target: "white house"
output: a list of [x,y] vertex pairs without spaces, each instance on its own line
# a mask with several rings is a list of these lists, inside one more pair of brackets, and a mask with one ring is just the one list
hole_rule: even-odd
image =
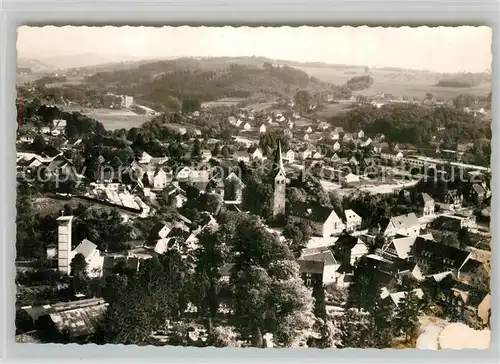
[[348,232],[352,232],[358,230],[361,226],[362,222],[362,218],[351,209],[349,209],[344,211],[345,217],[346,231]]
[[51,131],[50,134],[55,137],[55,136],[59,136],[61,134],[60,130],[55,129]]
[[243,130],[245,131],[249,131],[251,130],[251,126],[247,121],[244,125],[243,123]]
[[41,127],[41,132],[44,134],[50,134],[50,127],[44,126],[45,127]]
[[333,140],[339,140],[340,138],[340,133],[338,132],[332,131],[330,134],[330,138]]
[[299,153],[300,158],[304,160],[310,158],[312,154],[312,151],[308,148],[304,148],[300,150]]
[[169,175],[161,168],[154,174],[153,179],[153,187],[156,189],[162,189],[166,187],[169,181]]
[[285,153],[285,155],[284,159],[288,161],[289,163],[293,163],[295,160],[295,154],[294,150],[290,149]]
[[312,133],[313,130],[311,126],[309,126],[308,128],[307,126],[306,133]]
[[190,176],[192,169],[186,166],[182,168],[177,172],[176,177],[177,180],[184,180],[188,178]]
[[260,148],[256,147],[251,147],[248,149],[248,153],[251,159],[256,160],[260,160],[264,157],[262,152]]
[[201,153],[201,158],[203,162],[207,162],[212,158],[212,154],[210,150],[202,150]]
[[336,278],[337,276],[336,272],[340,265],[334,257],[332,252],[328,246],[314,248],[302,249],[300,257],[296,260],[300,261],[323,262],[323,275],[322,280],[323,284],[331,284],[336,282]]
[[321,153],[320,153],[316,151],[316,152],[313,153],[312,156],[313,159],[322,159],[322,157]]
[[328,237],[338,235],[345,229],[345,225],[333,209],[319,205],[314,205],[309,207],[304,203],[296,203],[291,210],[290,218],[294,221],[305,221],[309,223],[315,236]]
[[383,231],[384,237],[393,237],[397,235],[408,236],[419,236],[421,229],[421,225],[419,220],[415,213],[412,213],[393,217],[389,220],[384,223],[381,227]]
[[238,162],[241,161],[245,162],[246,163],[250,161],[251,159],[250,154],[246,151],[237,151],[233,153],[233,159]]
[[259,129],[260,133],[266,133],[266,128],[265,124],[262,124]]
[[289,122],[288,125],[288,126],[290,130],[293,129],[294,125],[294,123],[293,122]]
[[365,140],[361,145],[362,147],[366,147],[370,145],[372,142],[371,138],[369,138]]
[[363,130],[361,130],[357,133],[357,137],[360,139],[364,138],[365,134]]
[[309,139],[309,134],[305,133],[307,134],[304,134],[303,140],[306,141],[310,140]]
[[355,264],[360,258],[368,253],[368,248],[366,244],[359,238],[349,235],[342,235],[335,243],[334,248],[333,246],[334,255],[338,262],[345,265],[354,266]]
[[102,275],[102,270],[104,261],[104,257],[97,248],[97,245],[86,239],[85,239],[71,252],[70,257],[71,257],[70,261],[78,254],[82,254],[84,257],[87,264],[87,273],[89,277],[98,277]]
[[341,146],[339,142],[338,141],[334,143],[333,148],[334,151],[337,151],[341,149]]

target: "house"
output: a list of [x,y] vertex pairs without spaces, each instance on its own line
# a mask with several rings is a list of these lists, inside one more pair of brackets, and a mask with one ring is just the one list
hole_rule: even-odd
[[359,139],[363,139],[365,136],[365,134],[363,130],[360,130],[357,134],[357,138]]
[[310,158],[311,158],[313,151],[310,149],[306,147],[299,149],[299,155],[302,160],[304,160]]
[[386,238],[393,237],[397,235],[406,236],[416,236],[420,235],[420,231],[421,227],[420,222],[417,216],[413,213],[392,217],[391,219],[383,219],[380,225],[381,231]]
[[[70,260],[69,258],[70,263],[74,257],[78,254],[83,255],[87,264],[87,273],[89,277],[98,277],[102,276],[102,272],[104,257],[97,248],[97,245],[86,239],[85,239],[69,254]],[[71,264],[70,269],[69,274],[71,274]]]
[[417,237],[412,248],[412,261],[416,262],[421,267],[423,274],[433,274],[449,271],[458,277],[460,269],[461,269],[471,256],[470,252],[438,242],[421,237]]
[[485,199],[487,194],[485,189],[484,189],[482,185],[476,183],[472,185],[471,194],[472,199],[476,204],[480,205]]
[[262,133],[266,133],[266,128],[265,124],[262,124],[259,129],[259,132]]
[[48,304],[39,307],[25,306],[21,308],[31,322],[30,328],[42,330],[53,338],[56,337],[62,342],[69,339],[73,342],[84,343],[86,339],[98,330],[98,324],[106,312],[108,305],[102,298],[87,298],[73,301]]
[[241,203],[243,198],[243,191],[246,186],[237,175],[232,171],[224,180],[224,201],[233,201],[237,203]]
[[308,126],[305,131],[307,133],[312,133],[313,131],[313,130],[311,126]]
[[352,210],[348,209],[344,211],[346,231],[349,232],[353,232],[359,229],[360,229],[362,222],[362,218]]
[[344,142],[353,141],[353,139],[354,139],[352,134],[350,133],[345,133],[343,137],[343,140]]
[[[328,168],[325,167],[324,169],[332,180],[338,182],[344,187],[350,187],[358,185],[360,181],[360,177],[359,176],[342,169],[338,169]],[[340,159],[341,164],[342,163],[342,159]]]
[[372,141],[371,138],[366,139],[362,144],[361,142],[361,147],[368,147],[371,143],[372,145]]
[[332,249],[334,256],[339,263],[354,266],[355,264],[360,258],[368,253],[368,249],[366,245],[360,238],[356,237],[346,234],[339,236]]
[[212,152],[209,150],[205,149],[201,151],[201,160],[204,162],[208,162],[211,158],[212,160]]
[[305,222],[310,224],[313,234],[317,236],[328,237],[340,234],[345,228],[345,226],[341,220],[332,208],[326,207],[316,204],[309,206],[306,203],[298,202],[292,206],[290,216],[291,220],[297,222]]
[[420,213],[422,217],[433,216],[434,216],[435,212],[435,202],[433,198],[429,195],[426,193],[420,193],[417,197],[417,205],[419,209]]
[[[386,298],[387,299],[392,303],[394,307],[397,307],[404,299],[409,293],[408,291],[398,291],[400,292],[391,293],[386,297],[381,297],[382,299]],[[417,288],[411,291],[419,300],[422,300],[424,296],[424,293],[421,288]]]
[[186,166],[184,166],[178,171],[175,177],[176,179],[180,181],[184,181],[188,179],[192,171],[190,167]]
[[403,237],[397,237],[387,242],[381,249],[381,256],[391,261],[400,260],[408,260],[411,256],[411,251],[414,244],[418,236],[407,236]]
[[172,223],[168,223],[164,221],[160,221],[153,226],[148,237],[148,243],[153,243],[155,244],[158,240],[165,239],[173,228],[174,227]]
[[441,203],[439,203],[440,208],[446,210],[454,210],[459,209],[462,207],[462,203],[463,197],[459,192],[459,191],[454,189],[452,190],[448,190],[445,195]]
[[341,148],[341,146],[339,142],[337,141],[336,141],[333,146],[333,150],[335,151],[339,151]]
[[331,131],[329,135],[331,139],[336,141],[340,139],[340,133],[335,131]]
[[54,119],[53,121],[53,125],[52,130],[57,130],[60,132],[65,132],[67,123],[67,121],[63,119]]
[[51,130],[50,127],[44,126],[42,128],[41,126],[41,130],[40,128],[42,134],[50,134]]
[[299,266],[301,276],[304,281],[304,285],[309,288],[323,288],[323,281],[324,263],[323,261],[307,260],[298,260],[296,261]]
[[172,179],[172,175],[171,174],[167,174],[163,168],[159,168],[156,172],[153,177],[153,188],[156,189],[164,189],[167,185]]
[[308,135],[307,133],[303,135],[303,140],[305,141],[309,141],[310,137],[309,134]]
[[248,153],[250,157],[251,160],[262,160],[263,158],[263,154],[260,148],[253,146],[248,149]]
[[251,124],[247,122],[243,124],[243,130],[246,131],[250,131],[251,129]]
[[335,127],[333,131],[334,132],[339,133],[339,134],[344,132],[343,128],[341,127]]
[[147,165],[152,162],[151,161],[153,157],[146,152],[143,152],[140,157],[137,161],[140,165],[141,164]]
[[288,127],[291,131],[294,127],[294,123],[293,122],[289,122],[288,125]]
[[247,163],[250,162],[251,158],[250,154],[246,151],[235,151],[233,154],[233,159],[238,162],[242,161],[243,162]]
[[182,207],[187,200],[186,192],[182,189],[179,187],[178,183],[174,182],[171,182],[163,191],[164,195],[167,203],[178,208]]
[[353,155],[349,160],[349,164],[356,166],[360,163],[358,161]]
[[337,274],[336,272],[340,265],[336,260],[333,255],[332,251],[327,247],[317,247],[319,248],[302,249],[300,257],[296,260],[309,261],[316,261],[323,262],[322,283],[326,285],[334,283],[336,280]]
[[291,149],[289,149],[285,154],[284,159],[290,163],[293,163],[295,160],[295,151]]
[[321,153],[320,153],[317,151],[313,153],[312,156],[313,159],[322,159],[322,157]]

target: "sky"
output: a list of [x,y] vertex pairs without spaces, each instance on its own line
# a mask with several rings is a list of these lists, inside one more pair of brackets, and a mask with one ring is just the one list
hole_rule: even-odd
[[39,59],[72,56],[84,53],[91,54],[109,62],[141,59],[209,56],[261,56],[270,58],[303,62],[322,62],[335,64],[364,65],[372,67],[397,67],[429,70],[439,72],[481,72],[492,67],[491,43],[492,29],[486,26],[434,27],[371,28],[366,26],[360,27],[206,27],[88,27],[74,26],[56,27],[52,26],[40,27],[18,27],[18,56]]

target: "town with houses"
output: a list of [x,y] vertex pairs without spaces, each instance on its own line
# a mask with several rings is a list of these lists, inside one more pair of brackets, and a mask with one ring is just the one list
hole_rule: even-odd
[[[273,97],[271,102],[212,106],[186,99],[179,111],[161,111],[137,104],[136,96],[103,91],[100,109],[127,110],[150,116],[149,121],[129,128],[106,129],[105,123],[87,114],[81,100],[49,101],[38,86],[24,85],[18,90],[17,181],[16,338],[18,342],[100,343],[151,345],[349,348],[437,348],[437,342],[426,343],[426,327],[437,327],[444,333],[458,328],[485,332],[490,329],[490,231],[491,171],[489,161],[479,163],[477,140],[459,136],[450,142],[450,135],[457,132],[453,117],[476,123],[491,123],[491,99],[456,108],[456,98],[433,97],[424,92],[419,98],[380,92],[365,96],[298,90],[290,96]],[[407,129],[400,138],[387,121],[357,122],[381,110],[396,118],[413,109],[448,115],[433,124],[426,140],[405,136],[419,128]],[[346,113],[326,118],[318,115],[332,105],[346,107]],[[30,69],[18,68],[19,75],[32,74]],[[67,105],[78,105],[80,111],[70,111]]]

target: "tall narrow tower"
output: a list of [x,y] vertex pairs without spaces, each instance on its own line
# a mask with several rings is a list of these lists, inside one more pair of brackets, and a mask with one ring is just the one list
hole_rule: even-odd
[[281,145],[279,141],[274,161],[272,175],[274,183],[273,204],[273,217],[275,218],[281,215],[285,215],[285,208],[286,186],[286,175],[283,163],[281,149]]
[[70,266],[70,253],[72,250],[72,224],[73,216],[62,216],[57,219],[58,227],[58,267],[59,271],[63,274],[69,274]]

